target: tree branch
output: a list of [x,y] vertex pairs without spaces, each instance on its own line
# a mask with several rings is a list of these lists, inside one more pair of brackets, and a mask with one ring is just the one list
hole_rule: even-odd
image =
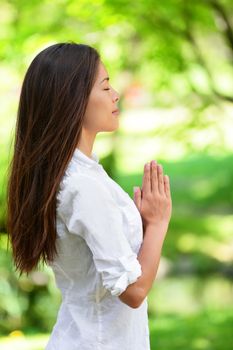
[[[164,30],[164,28],[168,29],[170,33],[172,33],[186,40],[191,46],[193,50],[194,55],[199,65],[203,67],[207,75],[211,91],[214,95],[220,99],[233,103],[233,97],[228,95],[223,94],[217,91],[214,85],[212,74],[201,52],[194,36],[191,29],[191,19],[187,12],[187,8],[184,8],[183,17],[185,24],[185,29],[182,29],[176,26],[166,19],[153,15],[155,14],[149,15],[144,14],[139,17],[151,25],[151,26],[161,28]],[[216,1],[214,0],[207,0],[210,1]]]
[[[212,74],[204,58],[193,34],[193,32],[191,26],[191,16],[190,16],[188,8],[185,6],[183,9],[183,15],[185,26],[185,31],[186,37],[189,42],[192,46],[193,47],[193,51],[200,66],[201,66],[205,69],[208,79],[210,88],[213,94],[217,97],[223,100],[233,103],[233,96],[226,95],[219,92],[217,90],[214,83],[213,79]],[[214,0],[209,0],[212,1],[216,1]]]
[[233,56],[233,29],[232,29],[230,21],[226,12],[223,6],[216,0],[208,0],[209,3],[215,11],[222,19],[224,21],[225,27],[223,30],[226,39],[231,49],[232,54]]

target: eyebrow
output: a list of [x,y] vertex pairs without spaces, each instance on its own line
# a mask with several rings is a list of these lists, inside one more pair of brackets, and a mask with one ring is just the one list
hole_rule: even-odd
[[100,85],[103,81],[108,80],[109,82],[109,77],[105,77],[100,83]]

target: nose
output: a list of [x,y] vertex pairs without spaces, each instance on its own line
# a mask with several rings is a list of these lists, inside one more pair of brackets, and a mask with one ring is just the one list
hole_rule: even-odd
[[113,101],[116,102],[119,100],[120,96],[114,89],[115,93],[113,96]]

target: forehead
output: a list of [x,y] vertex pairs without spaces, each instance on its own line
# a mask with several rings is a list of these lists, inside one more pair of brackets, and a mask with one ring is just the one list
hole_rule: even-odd
[[98,75],[99,79],[104,78],[108,76],[108,73],[106,68],[104,64],[100,61],[98,69]]

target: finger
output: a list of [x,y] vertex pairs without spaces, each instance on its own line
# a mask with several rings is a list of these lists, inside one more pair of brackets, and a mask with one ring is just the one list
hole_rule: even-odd
[[157,164],[155,160],[154,159],[151,163],[151,188],[152,192],[158,192],[158,181],[157,168]]
[[134,187],[134,201],[138,209],[139,210],[140,210],[141,204],[141,192],[140,187]]
[[165,175],[164,178],[164,185],[165,193],[168,198],[170,197],[170,180],[168,175]]
[[146,163],[144,167],[144,171],[142,185],[142,193],[145,194],[145,195],[150,193],[151,191],[150,174],[150,163]]
[[158,164],[158,173],[157,171],[158,177],[158,186],[160,194],[164,194],[164,183],[163,172],[163,168],[161,164]]

